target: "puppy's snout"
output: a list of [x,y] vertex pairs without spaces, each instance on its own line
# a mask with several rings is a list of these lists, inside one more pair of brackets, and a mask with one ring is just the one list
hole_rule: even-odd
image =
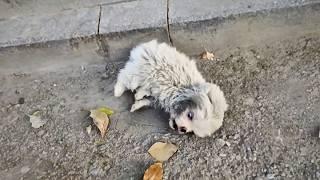
[[187,131],[185,127],[180,127],[179,131],[180,129],[180,132],[184,133],[188,132]]

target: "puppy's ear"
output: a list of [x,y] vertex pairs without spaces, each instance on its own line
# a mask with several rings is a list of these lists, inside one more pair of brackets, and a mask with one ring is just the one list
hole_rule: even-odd
[[179,115],[184,112],[187,108],[192,108],[196,107],[196,103],[190,98],[191,99],[186,99],[179,101],[176,102],[176,104],[175,102],[173,106],[174,114]]
[[216,84],[210,83],[206,83],[206,92],[210,101],[213,106],[213,110],[216,115],[220,118],[223,118],[225,110],[226,111],[228,107],[228,106],[225,99],[224,94],[221,90]]

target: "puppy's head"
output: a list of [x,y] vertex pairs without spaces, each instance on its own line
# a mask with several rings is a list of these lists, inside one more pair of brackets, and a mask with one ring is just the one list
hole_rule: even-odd
[[170,127],[176,130],[180,133],[195,132],[193,133],[200,137],[210,136],[214,132],[219,129],[222,125],[224,114],[228,107],[223,93],[217,85],[209,83],[206,83],[199,86],[198,90],[192,92],[183,96],[185,97],[175,103],[170,114],[171,115],[169,123]]

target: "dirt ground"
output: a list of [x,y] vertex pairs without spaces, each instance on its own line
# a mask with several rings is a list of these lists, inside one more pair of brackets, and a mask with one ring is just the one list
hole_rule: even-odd
[[[192,135],[179,135],[169,129],[166,114],[148,109],[132,114],[128,112],[133,96],[129,93],[118,99],[113,97],[113,86],[118,70],[125,65],[123,61],[119,62],[97,63],[81,67],[65,67],[46,72],[25,73],[21,71],[7,75],[0,75],[0,127],[0,179],[141,179],[146,168],[155,161],[147,152],[150,146],[157,141],[169,141],[179,146],[177,153],[168,161],[164,163],[164,179],[320,179],[320,139],[319,135],[320,119],[320,38],[310,35],[288,41],[276,42],[271,45],[262,45],[228,50],[226,54],[213,61],[198,60],[199,69],[207,80],[218,83],[225,93],[230,106],[225,118],[223,127],[211,137],[199,138]],[[85,128],[92,123],[88,115],[88,110],[104,105],[113,108],[116,112],[111,118],[111,125],[105,138],[101,138],[96,128],[88,135]],[[32,128],[28,115],[40,110],[42,118],[47,122],[39,129]]]

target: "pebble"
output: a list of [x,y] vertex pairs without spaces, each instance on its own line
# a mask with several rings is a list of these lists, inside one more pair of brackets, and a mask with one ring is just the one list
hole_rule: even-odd
[[222,157],[226,157],[227,155],[223,153],[220,153],[219,156]]
[[92,126],[90,124],[87,128],[86,126],[86,130],[89,136],[91,134]]
[[45,134],[45,130],[41,130],[36,134],[39,136],[43,136]]
[[18,104],[24,104],[25,103],[25,99],[22,97],[18,99]]
[[235,140],[239,138],[241,136],[239,134],[235,134],[233,139],[235,139]]
[[225,145],[227,143],[222,139],[220,138],[216,140],[219,147],[221,147]]
[[27,173],[30,169],[28,166],[25,166],[21,168],[20,172],[23,174]]
[[273,174],[268,174],[267,177],[267,179],[274,179],[275,177],[275,175]]
[[232,144],[230,142],[226,141],[225,140],[225,143],[228,147]]
[[247,105],[252,106],[254,103],[254,98],[250,97],[248,99],[247,97],[244,101],[244,104]]

